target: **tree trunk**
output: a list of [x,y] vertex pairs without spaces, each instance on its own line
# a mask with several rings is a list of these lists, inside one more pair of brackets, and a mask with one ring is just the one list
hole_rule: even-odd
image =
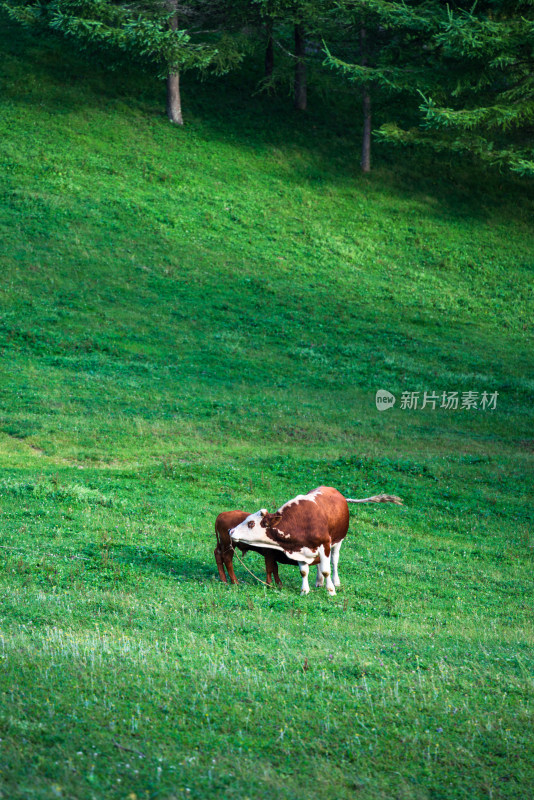
[[[364,173],[369,173],[371,170],[371,99],[368,88],[364,86],[362,92],[363,128],[362,145],[361,168]],[[366,30],[363,26],[360,32],[361,54],[361,62],[362,66],[367,66]]]
[[364,86],[363,93],[363,102],[362,102],[364,122],[363,129],[362,146],[361,167],[362,171],[367,173],[371,171],[371,99],[368,90]]
[[168,73],[167,80],[167,114],[168,118],[171,122],[179,125],[183,125],[183,120],[181,106],[179,72]]
[[[168,119],[173,123],[183,126],[183,120],[181,106],[179,71],[177,69],[169,72],[167,78],[167,103],[166,107]],[[174,31],[178,29],[178,16],[177,12],[178,4],[178,0],[168,0],[168,7],[173,13],[169,23],[170,28]]]
[[269,78],[272,76],[274,67],[274,59],[273,38],[272,34],[273,28],[273,23],[271,19],[268,24],[268,37],[266,49],[265,54],[265,78]]
[[297,110],[306,110],[307,104],[306,66],[304,59],[305,51],[305,40],[302,25],[298,24],[294,27],[295,45],[295,54],[296,58],[295,73],[294,98],[294,105]]

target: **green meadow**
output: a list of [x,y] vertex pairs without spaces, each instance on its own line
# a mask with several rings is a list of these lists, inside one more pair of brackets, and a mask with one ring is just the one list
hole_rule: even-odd
[[[200,83],[187,75],[183,85],[186,125],[179,131],[164,118],[164,86],[133,68],[111,74],[59,38],[34,38],[2,17],[0,79],[0,795],[1,799],[173,800],[180,798],[422,800],[525,799],[534,795],[533,700],[533,415],[532,193],[530,184],[461,159],[375,146],[373,173],[359,174],[357,97],[349,94],[337,109],[317,92],[304,115],[291,111],[289,97],[255,94],[256,77],[245,72]],[[264,587],[237,562],[238,587],[220,583],[213,555],[215,516],[227,509],[270,510],[322,483],[355,498],[383,492],[401,495],[404,506],[352,506],[350,529],[340,557],[341,590],[332,599],[320,588],[301,598],[299,569],[281,565],[282,589]],[[478,409],[421,408],[424,392],[478,392]],[[395,408],[379,412],[374,400],[379,388],[396,395]],[[417,409],[401,408],[402,392],[420,392]],[[263,579],[263,561],[248,553],[246,566]],[[496,408],[480,408],[481,393],[498,393]]]

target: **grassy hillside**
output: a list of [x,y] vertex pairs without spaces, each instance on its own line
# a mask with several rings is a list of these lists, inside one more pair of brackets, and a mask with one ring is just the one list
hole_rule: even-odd
[[[376,148],[374,173],[364,178],[357,170],[357,121],[350,106],[337,111],[315,96],[306,115],[293,115],[287,98],[252,96],[254,82],[241,75],[210,83],[184,82],[187,127],[177,131],[164,119],[162,85],[135,72],[111,75],[59,40],[35,40],[3,19],[0,37],[0,353],[1,672],[0,735],[0,798],[344,798],[422,800],[526,798],[534,791],[532,732],[532,401],[532,197],[526,185],[499,175],[482,176],[471,164]],[[356,497],[383,491],[402,495],[405,507],[357,507],[340,557],[341,592],[333,599],[320,589],[301,599],[298,569],[282,566],[283,589],[265,589],[238,564],[239,587],[224,586],[215,576],[213,521],[221,509],[275,507],[321,482]],[[401,392],[499,392],[496,410],[401,409]],[[398,397],[394,410],[376,411],[376,390],[387,389]],[[262,563],[249,554],[247,565],[262,576]]]

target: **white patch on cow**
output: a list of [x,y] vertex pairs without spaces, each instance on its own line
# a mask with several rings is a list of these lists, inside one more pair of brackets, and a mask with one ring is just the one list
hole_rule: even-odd
[[277,510],[280,512],[294,504],[297,504],[305,500],[315,502],[315,498],[319,495],[322,494],[320,490],[317,489],[305,495],[298,495],[294,498],[292,500],[288,501],[282,506]]
[[[261,521],[266,512],[265,508],[250,515],[237,526],[229,531],[230,536],[233,541],[277,550],[285,552],[284,548],[279,545],[268,536],[266,528],[261,525]],[[290,535],[276,529],[281,536],[286,538]],[[286,555],[298,561],[298,556],[289,553]]]
[[[237,526],[229,531],[230,537],[237,542],[242,542],[246,544],[261,544],[259,537],[264,536],[266,539],[265,529],[260,525],[264,510],[263,509],[250,515]],[[248,527],[251,522],[255,523]]]
[[316,588],[322,587],[324,583],[324,577],[321,570],[321,565],[319,564],[321,563],[317,564],[317,573],[315,585]]
[[301,595],[307,595],[310,590],[308,581],[309,567],[307,563],[303,562],[299,562],[299,567],[302,578]]
[[292,558],[299,562],[304,562],[310,565],[316,558],[319,550],[306,547],[304,547],[299,550],[292,553],[287,552],[286,555],[290,558]]
[[326,580],[326,588],[329,594],[332,596],[336,594],[335,587],[330,575],[330,556],[326,556],[323,544],[318,549],[319,556],[320,560],[319,565],[323,576]]
[[[297,562],[303,562],[310,564],[315,560],[318,551],[307,546],[293,552],[288,551],[283,547],[268,536],[266,528],[261,526],[262,510],[248,516],[244,521],[234,528],[229,531],[230,536],[233,541],[277,550],[287,555],[287,557]],[[290,536],[276,527],[277,533],[285,538]],[[249,527],[250,522],[254,522],[253,526]]]
[[338,573],[338,569],[339,555],[342,541],[332,545],[331,551],[332,573],[333,582],[335,587],[340,587],[340,581]]

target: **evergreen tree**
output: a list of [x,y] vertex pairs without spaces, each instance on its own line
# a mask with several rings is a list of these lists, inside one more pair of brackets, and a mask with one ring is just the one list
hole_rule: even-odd
[[347,0],[338,6],[354,30],[364,27],[371,32],[371,57],[367,59],[361,52],[359,63],[346,59],[335,53],[333,44],[327,47],[327,62],[351,80],[381,96],[402,95],[407,109],[412,109],[414,117],[412,125],[390,112],[378,131],[379,138],[393,143],[427,145],[436,149],[472,153],[492,164],[504,165],[522,174],[534,174],[534,153],[532,146],[534,115],[534,23],[531,3],[511,0],[482,0],[468,9],[461,3],[419,2],[415,0],[392,2],[385,0]]
[[149,0],[134,0],[130,3],[119,0],[1,0],[0,4],[11,16],[27,26],[51,28],[67,37],[75,39],[82,47],[104,51],[111,62],[118,52],[154,68],[167,83],[167,115],[172,122],[182,124],[179,76],[181,72],[192,69],[224,73],[240,62],[242,55],[234,38],[225,35],[223,30],[215,28],[205,35],[205,24],[209,10],[221,12],[224,5],[220,0],[211,3],[207,0],[192,0],[182,3],[177,0],[162,0],[156,3]]
[[394,109],[415,107],[414,97],[420,100],[419,90],[429,90],[431,86],[430,79],[433,54],[426,48],[429,32],[429,22],[427,18],[414,13],[418,4],[412,0],[397,5],[383,0],[346,0],[338,3],[336,18],[337,23],[336,36],[325,44],[326,64],[336,70],[345,78],[360,87],[363,122],[361,157],[361,170],[368,173],[371,168],[371,132],[372,106],[379,107],[382,115],[391,118]]
[[319,61],[322,40],[326,34],[325,25],[331,21],[331,4],[324,0],[252,0],[253,4],[258,7],[267,27],[268,35],[266,51],[266,78],[273,78],[273,52],[275,43],[292,61],[292,79],[294,107],[298,110],[307,109],[308,64],[313,59]]

